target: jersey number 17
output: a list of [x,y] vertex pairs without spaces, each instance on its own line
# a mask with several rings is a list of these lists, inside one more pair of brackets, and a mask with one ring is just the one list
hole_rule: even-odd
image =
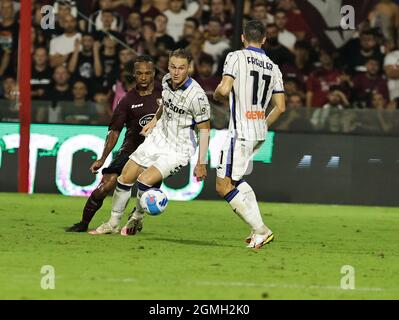
[[[254,77],[253,86],[253,90],[252,105],[256,105],[258,104],[258,100],[259,80],[259,72],[253,70],[250,72],[250,76]],[[263,73],[262,78],[265,82],[261,103],[262,108],[266,107],[265,106],[267,94],[271,80],[271,76],[264,74]]]

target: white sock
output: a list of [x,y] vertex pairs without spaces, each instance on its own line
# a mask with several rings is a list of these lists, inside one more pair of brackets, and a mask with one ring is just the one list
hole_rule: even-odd
[[[235,188],[225,196],[225,200],[229,203],[235,213],[237,213],[247,224],[251,226],[253,232],[261,234],[266,232],[267,230],[264,224],[257,204],[255,195],[251,187],[246,183],[244,183],[248,186],[244,186],[241,182],[241,188]],[[252,195],[249,190],[250,189],[252,190]],[[253,197],[255,197],[255,202],[253,201]]]
[[114,227],[118,226],[120,222],[127,205],[130,199],[131,195],[131,188],[134,184],[124,184],[117,180],[117,185],[115,190],[113,194],[112,205],[111,217],[109,221],[112,226]]
[[[246,196],[246,201],[247,205],[253,213],[255,215],[257,215],[262,219],[260,212],[259,206],[257,202],[256,196],[252,188],[245,180],[241,180],[237,186],[235,187]],[[265,229],[267,232],[268,228],[264,229],[265,225],[259,230],[252,229],[254,230],[251,230],[255,233],[264,233]]]

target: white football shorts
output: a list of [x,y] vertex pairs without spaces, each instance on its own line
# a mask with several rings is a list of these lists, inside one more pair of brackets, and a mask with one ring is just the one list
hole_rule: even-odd
[[219,165],[217,167],[217,176],[220,178],[230,177],[234,181],[238,181],[242,179],[244,175],[250,174],[252,170],[252,157],[262,145],[265,141],[249,141],[228,136],[225,141],[221,150],[220,155]]
[[149,136],[132,154],[128,157],[139,165],[146,168],[153,166],[157,168],[162,175],[163,179],[165,179],[169,176],[176,174],[185,166],[189,163],[190,159],[191,158],[189,154],[183,154],[175,150],[176,149],[171,147],[165,142],[157,142]]

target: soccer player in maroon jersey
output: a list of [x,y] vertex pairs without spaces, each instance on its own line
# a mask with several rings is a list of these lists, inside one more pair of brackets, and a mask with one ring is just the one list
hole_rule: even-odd
[[133,73],[136,81],[136,86],[125,95],[118,104],[113,114],[110,124],[103,151],[101,158],[95,161],[90,167],[90,171],[95,175],[103,165],[106,159],[117,143],[120,133],[125,125],[127,129],[121,149],[111,163],[109,167],[102,170],[103,176],[101,182],[89,197],[84,208],[81,221],[68,228],[66,231],[71,232],[86,232],[90,222],[95,214],[100,208],[107,195],[116,185],[117,179],[129,157],[146,138],[140,133],[145,125],[150,122],[156,113],[159,106],[157,100],[161,98],[161,89],[154,86],[155,69],[153,59],[148,56],[140,56],[135,60]]

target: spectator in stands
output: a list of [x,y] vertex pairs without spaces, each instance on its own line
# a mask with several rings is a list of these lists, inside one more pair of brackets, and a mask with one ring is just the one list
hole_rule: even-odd
[[[18,97],[18,87],[15,76],[10,75],[6,75],[3,80],[3,93],[0,98],[1,99],[12,101],[16,101]],[[16,111],[18,111],[18,107],[16,105]]]
[[395,100],[399,101],[399,50],[395,50],[387,54],[384,61],[384,67],[388,80],[388,85],[390,97],[391,100]]
[[373,92],[369,101],[369,107],[373,109],[383,110],[386,109],[387,105],[387,101],[381,93],[377,92]]
[[97,90],[103,89],[103,90],[107,91],[111,90],[113,84],[114,84],[113,80],[117,78],[117,73],[119,69],[119,54],[117,44],[113,35],[112,34],[104,37],[102,44],[103,45],[103,49],[100,54],[102,65],[102,76],[98,82],[98,86]]
[[100,44],[98,41],[94,41],[93,36],[88,33],[83,35],[81,41],[76,38],[74,51],[70,57],[68,64],[68,70],[70,74],[76,78],[82,78],[88,80],[100,77],[102,74],[102,68],[100,54]]
[[259,20],[263,22],[265,26],[266,26],[275,22],[274,17],[274,16],[269,13],[268,14],[268,9],[266,4],[265,1],[261,0],[256,0],[252,5],[251,13],[250,17],[255,20]]
[[10,65],[12,69],[16,71],[17,63],[18,42],[19,28],[19,24],[15,17],[15,13],[13,3],[10,1],[2,1],[0,5],[1,11],[2,20],[0,24],[0,48],[4,51],[10,52],[11,56],[9,57],[11,58]]
[[70,53],[74,52],[75,42],[77,39],[81,39],[81,33],[77,32],[76,25],[76,19],[72,15],[68,15],[64,21],[64,33],[61,35],[52,39],[50,42],[50,66],[54,68],[55,67],[62,65],[66,62],[68,58]]
[[327,97],[328,93],[333,86],[339,86],[341,82],[340,77],[342,76],[342,72],[334,68],[334,64],[332,54],[326,50],[320,50],[320,56],[321,68],[311,73],[309,77],[307,82],[307,86],[306,103],[308,107],[322,107],[327,101]]
[[156,75],[155,77],[157,82],[161,83],[163,77],[167,72],[168,74],[168,67],[169,55],[166,53],[161,53],[161,54],[157,56],[155,63],[156,69]]
[[285,10],[287,22],[285,28],[296,36],[297,40],[309,40],[313,37],[313,33],[302,14],[302,12],[297,8],[294,0],[280,0],[277,4],[277,9]]
[[144,47],[142,35],[142,23],[140,15],[136,12],[132,12],[129,16],[127,23],[127,28],[124,33],[124,37],[126,42],[129,47],[136,51],[139,55],[144,53]]
[[156,26],[156,47],[158,48],[158,52],[168,52],[172,51],[175,47],[175,42],[173,38],[169,35],[166,33],[166,29],[168,21],[168,18],[163,13],[159,13],[161,14],[158,14],[154,21]]
[[399,25],[399,5],[391,0],[381,0],[376,5],[373,10],[369,14],[369,19],[371,27],[379,28],[383,35],[386,40],[393,43],[397,44],[399,33],[398,35]]
[[194,34],[194,37],[192,41],[188,47],[185,49],[188,50],[193,58],[194,65],[197,65],[200,57],[203,52],[202,49],[203,49],[205,38],[204,40],[204,35],[202,32],[198,32]]
[[295,35],[291,32],[286,29],[287,19],[285,11],[281,10],[277,10],[275,13],[275,23],[278,29],[278,41],[284,46],[293,51],[296,40],[297,40]]
[[314,130],[313,126],[308,118],[306,110],[304,107],[304,101],[300,94],[294,93],[288,96],[287,109],[285,113],[278,121],[274,127],[278,130],[284,131],[293,130],[299,132],[310,132]]
[[[217,18],[212,17],[209,21],[207,28],[208,33],[205,41],[203,47],[203,52],[212,56],[214,60],[218,62],[224,51],[230,48],[230,45],[227,39],[223,36],[222,27],[221,21]],[[213,72],[216,72],[217,66],[215,63]]]
[[175,47],[178,48],[186,48],[192,41],[194,37],[195,33],[199,32],[198,27],[199,29],[199,23],[197,19],[193,17],[188,17],[190,18],[187,18],[184,25],[182,38],[176,43]]
[[69,83],[70,75],[66,67],[61,65],[54,69],[53,78],[53,82],[49,90],[49,94],[48,94],[47,98],[52,101],[53,101],[55,105],[58,101],[71,101],[73,98]]
[[[311,122],[314,128],[318,130],[324,128],[328,128],[334,132],[338,132],[339,130],[332,129],[332,125],[335,129],[335,123],[334,119],[330,122],[328,122],[329,118],[331,114],[336,115],[335,110],[342,110],[350,105],[344,93],[338,89],[331,88],[332,91],[328,92],[327,97],[327,103],[322,106],[324,107],[314,110],[311,118]],[[339,119],[339,113],[338,116]]]
[[[113,23],[115,19],[115,16],[113,11],[109,9],[105,10],[102,10],[101,19],[100,17],[102,24],[102,28],[100,29],[98,29],[94,27],[92,33],[98,32],[100,31],[107,32],[112,31],[119,32],[122,31],[117,28],[118,27],[113,27]],[[122,21],[121,24],[122,25],[123,25]],[[119,28],[122,29],[122,28],[123,27]]]
[[196,2],[192,2],[188,5],[187,9],[183,9],[184,0],[170,0],[169,5],[169,9],[164,12],[168,19],[167,30],[167,34],[173,37],[173,38],[176,43],[183,34],[183,29],[186,17],[187,18],[195,15],[197,11],[201,10],[201,6]]
[[289,108],[303,108],[305,107],[304,103],[304,99],[302,98],[301,94],[297,93],[293,93],[288,97],[287,106]]
[[158,53],[158,49],[156,46],[156,27],[154,22],[150,21],[143,22],[142,31],[144,51],[147,54],[151,56],[156,56]]
[[368,30],[361,33],[359,39],[354,39],[350,41],[345,45],[341,51],[341,55],[343,63],[345,64],[349,73],[352,74],[359,72],[366,72],[366,62],[368,58],[373,57],[377,58],[381,67],[383,60],[383,56],[378,45],[375,33],[375,31]]
[[108,124],[110,119],[112,115],[112,112],[110,100],[110,95],[106,93],[100,91],[95,94],[93,99],[96,105],[97,112],[99,115],[99,124]]
[[38,109],[36,116],[36,121],[41,122],[55,123],[59,123],[62,119],[61,115],[62,109],[60,102],[65,101],[72,101],[73,97],[70,87],[69,83],[70,75],[67,70],[65,66],[62,65],[55,68],[54,70],[52,82],[46,95],[45,100],[51,101],[51,108],[43,107]]
[[2,49],[1,45],[0,47],[0,80],[7,71],[10,72],[8,73],[13,72],[9,69],[11,69],[10,62],[12,53],[11,52],[9,49]]
[[[76,18],[73,14],[70,6],[62,1],[57,1],[54,3],[55,19],[55,24],[53,28],[42,29],[45,38],[49,41],[54,37],[62,35],[64,31],[65,25],[65,19],[69,16],[73,16]],[[41,12],[41,6],[36,8],[35,15],[35,22],[37,27],[41,29],[41,20],[43,17],[44,13]]]
[[367,104],[370,98],[372,93],[376,91],[382,94],[387,101],[389,101],[389,93],[387,85],[387,80],[380,73],[380,65],[378,59],[372,57],[367,60],[366,67],[367,72],[357,74],[353,79],[352,85],[353,97],[357,106],[363,108],[367,107]]
[[228,1],[220,0],[210,0],[210,6],[209,4],[210,10],[208,11],[203,11],[201,17],[201,25],[208,25],[211,18],[218,18],[221,22],[223,26],[224,37],[225,36],[229,37],[231,35],[233,27],[232,20],[232,13],[228,3]]
[[278,38],[278,27],[274,24],[268,24],[266,31],[266,43],[264,47],[268,55],[272,61],[281,67],[286,64],[294,64],[294,57],[292,53],[286,47],[279,43]]
[[32,62],[31,81],[30,79],[31,87],[31,95],[32,99],[45,100],[47,97],[51,83],[53,72],[49,65],[49,61],[47,49],[44,47],[37,47],[34,52]]
[[161,12],[165,12],[169,7],[169,0],[154,0],[153,2],[155,7]]
[[[88,31],[91,33],[95,31],[100,31],[104,28],[102,16],[103,15],[103,11],[107,11],[112,13],[116,6],[115,5],[119,6],[121,4],[113,4],[111,0],[100,0],[99,3],[100,10],[97,11],[91,15],[89,20],[90,20],[88,27]],[[121,32],[123,28],[123,21],[121,17],[116,13],[114,11],[113,15],[113,19],[111,25],[111,30],[118,32]]]
[[208,97],[209,101],[216,103],[213,99],[213,94],[216,88],[221,81],[221,77],[215,76],[213,74],[213,68],[215,63],[214,59],[210,55],[203,53],[200,57],[198,62],[196,75],[194,76],[195,80],[199,83],[204,90]]
[[93,102],[87,100],[88,90],[85,82],[78,80],[73,85],[72,93],[73,95],[73,99],[72,103],[63,104],[62,112],[62,116],[63,122],[73,124],[98,124],[98,115],[97,111],[96,106]]
[[147,21],[154,21],[155,17],[159,15],[161,13],[160,12],[154,5],[154,1],[152,0],[141,0],[141,4],[139,1],[138,4],[140,4],[137,9],[139,10],[137,10],[142,18],[143,21],[149,20]]
[[297,41],[294,47],[294,51],[295,59],[293,64],[287,64],[283,65],[282,70],[281,68],[282,73],[285,78],[295,79],[297,83],[300,90],[305,92],[306,88],[306,83],[309,75],[312,71],[312,67],[310,61],[310,47],[308,43],[304,41]]
[[339,86],[336,90],[332,87],[330,92],[328,93],[327,98],[327,103],[323,105],[322,109],[329,109],[333,108],[338,109],[343,109],[349,107],[350,104],[346,96],[343,92],[339,90]]
[[2,84],[3,88],[3,93],[0,97],[1,101],[0,110],[0,121],[9,122],[19,122],[19,110],[17,100],[18,96],[17,91],[18,93],[18,88],[16,80],[13,76],[7,75],[4,79]]

